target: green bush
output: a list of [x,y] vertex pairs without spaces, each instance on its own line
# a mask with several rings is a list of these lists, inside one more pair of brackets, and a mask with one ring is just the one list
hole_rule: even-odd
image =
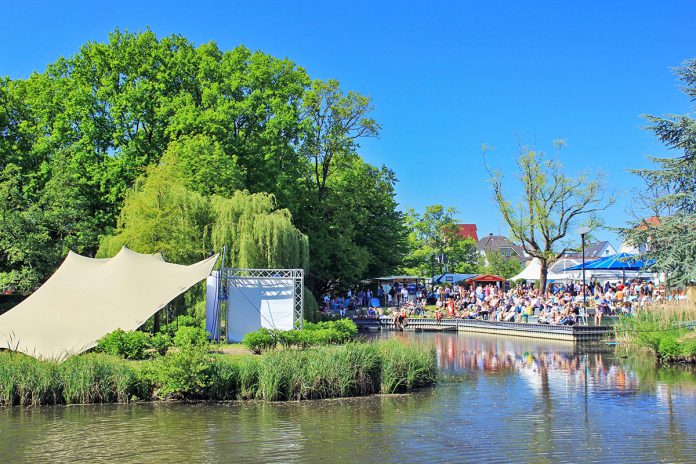
[[197,398],[204,397],[206,389],[210,386],[209,382],[213,371],[213,358],[208,352],[207,347],[194,345],[177,350],[171,350],[164,356],[154,361],[154,371],[152,377],[156,385],[155,396],[159,398]]
[[287,348],[287,347],[298,346],[302,343],[301,340],[305,334],[299,330],[289,330],[287,331],[276,331],[273,333],[278,343]]
[[243,337],[242,342],[245,346],[255,354],[259,354],[262,352],[276,347],[277,343],[277,338],[275,334],[266,329],[262,328],[256,331],[248,333]]
[[660,340],[658,350],[660,357],[663,358],[671,359],[680,357],[682,354],[682,347],[673,336],[665,336]]
[[164,333],[160,332],[155,334],[151,337],[151,346],[158,354],[163,355],[167,352],[168,348],[172,346],[173,343],[172,338],[168,333]]
[[203,327],[203,322],[190,315],[180,315],[163,327],[163,331],[169,334],[173,337],[180,328],[185,327]]
[[696,357],[696,340],[689,340],[691,341],[684,342],[682,345],[682,352],[684,356],[689,357]]
[[207,347],[209,344],[209,333],[204,329],[199,327],[189,326],[181,326],[177,331],[174,337],[174,346],[181,348],[185,348],[195,346],[200,346]]
[[102,337],[97,344],[96,351],[117,356],[121,356],[127,359],[144,359],[146,356],[146,351],[152,347],[151,339],[151,335],[145,332],[138,331],[126,332],[120,329],[118,329]]

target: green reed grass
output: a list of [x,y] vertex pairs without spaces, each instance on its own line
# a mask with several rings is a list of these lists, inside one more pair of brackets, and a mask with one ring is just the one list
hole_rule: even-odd
[[246,356],[238,357],[208,353],[200,348],[174,351],[153,361],[129,361],[115,356],[93,353],[73,357],[62,363],[40,361],[17,353],[0,353],[0,405],[74,404],[120,402],[169,398],[207,400],[259,399],[269,401],[300,400],[360,396],[378,393],[401,393],[434,383],[436,378],[435,348],[423,345],[389,340],[366,343],[352,343],[306,349],[288,348],[269,352],[262,356]]
[[638,311],[630,317],[623,317],[618,320],[614,328],[617,339],[628,345],[648,349],[661,359],[667,360],[687,358],[691,360],[696,349],[692,342],[681,343],[678,339],[688,331],[684,323],[696,321],[696,305],[691,304],[681,305],[663,305],[647,307]]

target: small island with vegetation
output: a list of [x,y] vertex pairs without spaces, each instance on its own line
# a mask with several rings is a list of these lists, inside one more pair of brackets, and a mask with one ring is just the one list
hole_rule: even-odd
[[10,352],[0,353],[0,405],[76,404],[165,400],[208,400],[212,401],[251,400],[282,401],[333,398],[410,392],[417,388],[432,385],[436,380],[436,362],[434,346],[396,340],[356,341],[357,327],[349,320],[309,323],[301,330],[281,331],[260,330],[247,335],[243,343],[250,351],[244,354],[226,354],[223,346],[209,342],[207,333],[193,317],[181,316],[154,335],[142,331],[126,332],[118,330],[104,337],[93,352],[72,357],[62,363],[38,360],[22,354]]

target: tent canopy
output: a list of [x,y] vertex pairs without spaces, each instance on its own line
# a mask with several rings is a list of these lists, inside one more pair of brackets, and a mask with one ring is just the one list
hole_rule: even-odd
[[500,276],[488,274],[484,274],[482,275],[478,275],[469,279],[467,279],[467,282],[502,282],[506,281],[506,279]]
[[45,359],[61,360],[94,347],[100,338],[116,329],[135,330],[149,318],[173,299],[210,274],[218,255],[188,266],[166,263],[160,255],[146,255],[135,252],[124,247],[115,257],[107,259],[93,259],[70,252],[62,264],[46,283],[24,301],[0,317],[0,347],[22,352],[35,357]]
[[372,280],[384,282],[395,282],[406,283],[422,281],[428,280],[424,277],[412,276],[402,275],[400,276],[391,276],[379,277]]
[[520,273],[510,279],[511,281],[520,280],[539,280],[541,272],[541,261],[536,257],[532,259]]
[[[624,252],[605,257],[600,259],[584,263],[584,269],[597,270],[613,270],[636,271],[641,270],[654,264],[654,260],[644,262],[640,260],[636,260],[634,256]],[[583,264],[578,265],[570,268],[569,270],[583,270]]]
[[450,283],[454,283],[462,281],[466,281],[466,280],[476,276],[478,274],[472,274],[450,273],[442,274],[433,276],[431,281],[433,284]]

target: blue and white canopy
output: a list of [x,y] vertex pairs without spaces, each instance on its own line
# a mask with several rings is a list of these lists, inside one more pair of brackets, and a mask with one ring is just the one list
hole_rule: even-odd
[[[635,256],[627,253],[619,253],[599,259],[587,262],[584,265],[584,269],[589,270],[610,270],[633,271],[639,271],[647,269],[654,264],[654,260],[644,261],[635,259]],[[569,270],[583,270],[583,264],[578,265],[570,268]]]

